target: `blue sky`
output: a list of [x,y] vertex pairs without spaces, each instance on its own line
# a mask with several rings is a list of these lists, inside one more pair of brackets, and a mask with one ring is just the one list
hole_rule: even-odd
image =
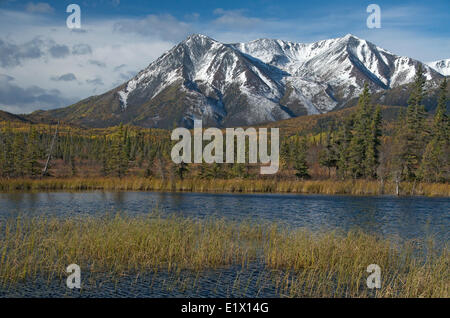
[[[272,1],[268,0],[250,1],[176,1],[112,0],[28,1],[0,0],[0,109],[18,113],[65,106],[88,96],[102,93],[124,82],[190,33],[203,33],[223,42],[242,42],[264,37],[282,39],[299,42],[310,42],[352,34],[370,41],[396,54],[409,56],[426,62],[450,57],[450,0],[409,1],[348,1]],[[81,6],[81,30],[75,32],[66,28],[66,6],[72,2]],[[367,14],[366,9],[373,2],[381,7],[381,29],[368,29],[366,25]]]

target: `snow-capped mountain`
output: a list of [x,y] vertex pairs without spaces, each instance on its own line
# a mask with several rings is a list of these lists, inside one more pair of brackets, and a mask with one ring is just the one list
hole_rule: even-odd
[[[286,84],[293,87],[297,96],[303,96],[312,103],[308,109],[308,113],[321,112],[326,112],[360,94],[365,80],[369,83],[372,91],[377,91],[392,88],[412,81],[419,62],[407,57],[401,57],[393,54],[365,40],[360,39],[353,35],[349,34],[341,38],[326,40],[308,44],[287,42],[287,41],[265,39],[234,45],[239,50],[268,64],[273,65],[287,72],[289,75],[284,78]],[[429,80],[437,75],[429,67],[425,67],[426,76]]]
[[[205,36],[199,35],[193,35],[162,56],[148,67],[127,83],[126,87],[118,92],[123,112],[138,108],[143,104],[156,98],[165,92],[169,88],[175,89],[180,96],[176,103],[181,102],[180,106],[184,108],[182,123],[187,126],[195,118],[201,118],[212,126],[225,120],[230,121],[240,121],[246,124],[290,118],[289,114],[280,108],[278,101],[283,97],[284,89],[282,79],[285,75],[283,71],[275,67],[250,59],[231,46],[223,44]],[[157,109],[153,118],[155,125],[166,115]]]
[[[203,35],[194,34],[164,54],[130,80],[119,87],[102,95],[89,98],[67,108],[51,111],[51,116],[90,126],[108,126],[122,122],[148,127],[170,128],[176,126],[192,127],[193,118],[202,118],[205,125],[221,127],[258,124],[303,115],[327,112],[341,106],[361,93],[364,82],[368,82],[373,92],[386,90],[412,81],[417,67],[421,62],[409,58],[395,55],[371,43],[349,34],[343,37],[306,44],[270,39],[261,39],[246,43],[224,44]],[[426,79],[438,79],[443,76],[424,64]]]
[[450,76],[450,59],[442,59],[444,60],[440,60],[432,62],[427,63],[429,66],[441,74],[446,76]]

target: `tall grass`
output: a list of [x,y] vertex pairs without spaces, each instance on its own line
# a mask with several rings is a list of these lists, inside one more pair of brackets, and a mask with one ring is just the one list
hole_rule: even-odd
[[[327,232],[312,233],[303,229],[293,229],[277,224],[227,221],[223,219],[205,219],[199,220],[175,216],[165,217],[153,213],[147,216],[131,217],[120,214],[101,217],[85,217],[66,219],[22,216],[1,221],[0,250],[0,284],[6,287],[22,282],[32,281],[37,277],[45,277],[49,280],[66,278],[65,267],[73,262],[81,266],[82,271],[93,273],[108,273],[113,277],[134,274],[154,273],[162,270],[177,274],[185,270],[192,271],[195,278],[205,270],[236,266],[246,269],[249,264],[260,264],[265,271],[270,273],[271,283],[277,287],[281,296],[354,297],[449,297],[450,277],[450,257],[447,247],[438,251],[429,249],[425,255],[416,243],[394,243],[386,239],[356,231],[347,233]],[[375,292],[368,289],[365,284],[368,274],[365,270],[369,264],[378,264],[382,270],[382,287]]]
[[[395,183],[386,182],[382,192],[379,182],[368,180],[347,180],[343,181],[329,180],[317,180],[295,181],[264,179],[255,180],[249,179],[200,179],[168,180],[134,177],[130,178],[70,178],[26,179],[0,179],[0,192],[20,191],[65,190],[71,191],[90,190],[116,190],[125,191],[129,190],[140,191],[179,191],[214,192],[281,193],[326,194],[332,195],[337,194],[362,195],[395,194]],[[400,190],[400,195],[448,196],[450,196],[450,185],[446,183],[416,183],[402,182]]]
[[[222,220],[213,220],[199,221],[177,217],[162,218],[153,213],[148,216],[132,218],[121,214],[99,218],[86,216],[67,219],[32,217],[20,217],[2,223],[3,234],[0,243],[1,248],[0,279],[3,283],[18,281],[39,273],[51,276],[63,274],[66,266],[71,263],[82,264],[92,272],[110,272],[117,275],[129,271],[142,271],[164,269],[170,270],[214,268],[235,263],[246,264],[253,255],[247,250],[244,241],[260,235],[259,227],[235,226]],[[240,236],[239,230],[246,230]]]
[[[336,235],[336,233],[324,233],[317,235],[303,231],[295,231],[288,233],[277,232],[270,238],[268,246],[265,250],[265,259],[269,267],[286,270],[281,276],[285,283],[281,285],[286,294],[294,297],[305,296],[327,297],[332,296],[341,296],[362,297],[370,295],[381,297],[448,297],[450,285],[450,256],[446,247],[440,255],[430,250],[426,254],[411,241],[396,247],[389,241],[358,231],[351,231],[345,235]],[[373,292],[367,288],[366,283],[367,274],[366,269],[369,264],[378,264],[382,270],[382,287]]]

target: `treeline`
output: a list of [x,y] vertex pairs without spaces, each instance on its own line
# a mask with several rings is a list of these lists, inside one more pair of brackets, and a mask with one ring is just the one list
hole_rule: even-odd
[[39,161],[43,156],[39,147],[41,140],[34,127],[30,126],[28,133],[19,133],[13,134],[10,124],[8,124],[3,130],[0,135],[0,144],[1,148],[0,159],[0,176],[8,178],[15,177],[37,177],[41,172],[41,165]]
[[[157,157],[163,153],[170,153],[170,140],[166,133],[151,131],[146,131],[135,128],[120,126],[111,130],[105,131],[90,130],[82,131],[68,127],[59,128],[59,133],[55,135],[54,130],[58,128],[50,126],[38,129],[33,125],[14,127],[8,121],[0,131],[0,177],[7,178],[29,177],[34,178],[50,176],[59,176],[60,170],[66,171],[66,176],[76,176],[93,166],[98,175],[122,177],[128,174],[130,168],[144,168],[149,169],[149,163],[153,163]],[[49,158],[48,172],[44,172],[44,166]],[[54,148],[50,147],[54,141]]]
[[[239,163],[231,164],[173,164],[170,154],[174,142],[170,140],[170,132],[156,129],[145,129],[121,125],[115,128],[82,130],[70,127],[60,127],[58,134],[54,134],[56,127],[35,125],[12,127],[12,123],[6,123],[0,131],[0,177],[5,178],[38,178],[50,176],[63,177],[77,176],[82,177],[116,177],[135,176],[164,179],[183,179],[190,178],[213,179],[231,179],[235,178],[291,180],[298,179],[365,179],[378,180],[382,183],[389,180],[399,183],[403,181],[449,182],[449,125],[446,107],[447,100],[446,93],[447,82],[444,78],[440,86],[440,95],[434,116],[429,117],[423,104],[425,80],[422,68],[418,68],[407,108],[394,123],[395,129],[384,130],[380,107],[371,104],[369,90],[366,84],[360,97],[356,111],[342,119],[331,122],[327,130],[317,134],[306,134],[300,131],[296,134],[284,135],[280,141],[280,169],[276,175],[264,176],[259,175],[259,166]],[[42,170],[50,155],[48,171]],[[55,135],[54,147],[50,148]]]
[[356,114],[347,117],[337,129],[331,127],[319,159],[321,164],[329,169],[335,168],[337,177],[342,179],[349,178],[387,179],[391,178],[398,182],[402,180],[413,181],[444,182],[449,180],[449,123],[446,110],[447,99],[446,94],[447,80],[443,80],[440,86],[440,95],[433,121],[429,120],[423,103],[425,79],[423,70],[419,67],[415,76],[414,87],[406,110],[395,123],[396,127],[393,136],[383,136],[381,128],[381,108],[370,105],[370,95],[366,85],[360,97]]
[[[446,107],[447,99],[446,95],[447,81],[443,80],[440,86],[440,94],[436,111],[432,120],[428,115],[423,104],[425,80],[423,70],[419,67],[416,74],[412,92],[405,112],[401,113],[398,119],[395,123],[394,133],[389,135],[383,134],[381,108],[370,104],[371,99],[367,84],[360,96],[356,112],[348,116],[338,123],[331,123],[323,141],[316,148],[313,141],[307,144],[307,137],[294,136],[284,139],[281,149],[281,156],[284,169],[293,169],[293,174],[302,179],[310,177],[310,166],[316,162],[327,169],[329,177],[333,176],[338,179],[379,179],[382,183],[389,179],[399,182],[403,181],[448,182],[450,174],[449,160],[450,148],[449,124]],[[309,152],[317,153],[309,161],[305,155]]]

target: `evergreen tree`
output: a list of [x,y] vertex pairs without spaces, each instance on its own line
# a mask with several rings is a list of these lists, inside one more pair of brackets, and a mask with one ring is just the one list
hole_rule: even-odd
[[22,133],[17,133],[16,135],[15,133],[14,141],[12,146],[13,160],[13,176],[16,177],[20,177],[24,176],[25,160],[25,154],[24,150],[25,148],[25,144],[24,137]]
[[101,158],[101,162],[102,166],[101,169],[101,173],[103,176],[107,176],[109,173],[109,168],[108,155],[110,154],[109,149],[108,142],[106,138],[106,136],[104,136],[103,139],[103,141],[101,149],[101,155],[100,153]]
[[37,132],[34,127],[30,126],[30,132],[29,130],[27,145],[25,158],[24,162],[24,166],[27,176],[34,177],[38,176],[40,174],[41,168],[38,160],[40,156],[39,148],[39,144],[40,140],[39,140]]
[[111,172],[120,178],[125,176],[128,168],[128,157],[126,151],[126,131],[121,123],[116,134],[113,138],[109,153],[108,166],[108,171]]
[[147,152],[147,165],[145,171],[145,177],[150,177],[154,174],[153,173],[152,169],[155,162],[156,154],[156,148],[154,148]]
[[350,157],[349,153],[350,143],[352,138],[353,120],[353,116],[348,116],[344,121],[340,128],[339,128],[336,140],[336,144],[338,157],[336,166],[337,170],[337,174],[340,178],[344,179],[348,175],[349,171],[349,165]]
[[307,145],[306,138],[304,137],[302,138],[298,138],[296,142],[295,152],[294,163],[295,174],[298,178],[302,179],[309,178],[308,168],[307,159],[306,161],[307,149]]
[[222,167],[222,165],[215,162],[213,163],[203,167],[204,170],[201,177],[207,179],[217,179],[222,178],[224,177],[224,173]]
[[416,179],[419,166],[425,146],[425,136],[426,138],[425,124],[426,112],[423,103],[425,79],[421,65],[419,64],[416,73],[412,92],[408,101],[408,106],[405,119],[403,124],[403,128],[397,141],[401,143],[398,148],[401,150],[398,160],[402,162],[402,173],[406,179],[411,180]]
[[202,162],[199,167],[200,168],[198,176],[202,179],[207,179],[208,177],[208,165],[206,163]]
[[10,122],[8,122],[3,131],[2,136],[2,142],[3,144],[1,173],[3,177],[9,178],[13,177],[14,171],[14,160],[12,142],[13,135],[12,132]]
[[448,155],[450,151],[449,146],[449,123],[446,111],[447,95],[446,97],[447,82],[445,77],[440,86],[440,91],[438,103],[435,114],[431,131],[431,139],[425,149],[420,168],[420,177],[426,181],[442,182],[448,180],[449,172],[449,168]]
[[364,163],[366,159],[366,150],[368,146],[368,141],[370,134],[370,95],[367,82],[366,82],[362,93],[359,98],[355,119],[354,130],[351,139],[348,151],[349,151],[349,159],[348,168],[353,178],[359,178],[365,176],[365,170]]
[[243,163],[236,163],[232,164],[231,172],[231,176],[235,178],[247,178],[248,176],[248,172],[245,164]]
[[370,129],[366,143],[365,162],[364,160],[365,177],[371,178],[375,178],[377,173],[377,168],[379,164],[379,147],[381,143],[380,138],[382,134],[381,127],[381,108],[377,107],[374,112],[371,121],[370,125]]
[[330,177],[331,172],[331,168],[336,167],[338,160],[338,155],[336,150],[336,146],[334,141],[332,132],[334,126],[332,125],[326,135],[326,139],[325,143],[324,148],[319,154],[319,163],[323,166],[328,168],[328,177]]
[[288,169],[292,160],[291,147],[291,146],[290,142],[288,138],[286,138],[282,141],[280,149],[280,170],[287,169]]
[[71,172],[71,176],[75,176],[77,173],[75,158],[75,157],[72,153],[70,156],[70,162]]
[[176,176],[182,180],[183,180],[185,176],[189,171],[189,169],[187,163],[183,162],[182,162],[178,164],[173,164],[173,171],[175,175]]

